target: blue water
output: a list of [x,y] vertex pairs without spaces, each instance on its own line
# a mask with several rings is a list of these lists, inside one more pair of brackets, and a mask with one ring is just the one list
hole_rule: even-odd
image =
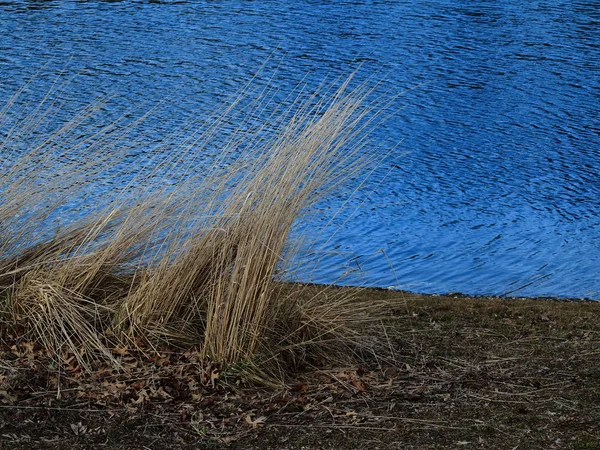
[[[32,1],[0,3],[0,104],[37,73],[36,82],[27,88],[25,99],[41,97],[56,78],[77,75],[61,94],[69,105],[83,104],[100,96],[117,95],[105,115],[120,114],[128,108],[148,108],[167,98],[152,122],[143,124],[139,132],[158,139],[174,127],[216,107],[265,65],[256,83],[270,82],[285,96],[301,81],[311,90],[324,80],[344,76],[360,66],[359,77],[381,77],[380,92],[406,91],[395,106],[399,112],[373,135],[373,151],[394,152],[350,203],[352,213],[338,215],[336,235],[318,233],[319,220],[303,227],[326,244],[323,263],[315,273],[304,277],[321,282],[333,281],[349,271],[343,282],[387,286],[428,293],[458,291],[465,293],[530,296],[600,297],[600,1],[437,0],[423,1],[221,1]],[[345,197],[333,195],[319,206],[327,214],[339,209]]]

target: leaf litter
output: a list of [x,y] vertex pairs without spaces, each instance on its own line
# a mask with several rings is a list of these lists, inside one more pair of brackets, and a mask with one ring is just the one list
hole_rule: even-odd
[[399,298],[397,293],[372,291],[362,295],[389,298],[391,306],[385,320],[362,331],[365,338],[377,343],[371,353],[357,354],[344,367],[324,360],[287,374],[278,385],[258,385],[234,369],[202,360],[200,349],[116,347],[112,350],[122,367],[121,371],[103,360],[92,361],[93,371],[84,371],[76,355],[65,349],[59,359],[6,324],[0,326],[0,442],[3,448],[69,448],[80,445],[137,448],[510,448],[591,448],[600,443],[600,366],[596,357],[600,348],[600,305],[589,303],[412,296]]

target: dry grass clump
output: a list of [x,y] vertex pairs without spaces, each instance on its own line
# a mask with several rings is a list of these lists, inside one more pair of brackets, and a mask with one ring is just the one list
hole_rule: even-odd
[[[353,324],[369,315],[364,308],[354,306],[349,298],[336,295],[300,296],[301,285],[281,284],[275,275],[285,268],[296,247],[289,241],[296,222],[317,200],[362,168],[368,160],[361,156],[372,110],[364,106],[369,92],[363,88],[349,90],[350,78],[327,100],[296,101],[250,133],[242,127],[222,143],[222,151],[208,167],[184,179],[173,190],[150,180],[166,169],[188,173],[186,157],[207,147],[231,114],[232,108],[226,109],[201,133],[195,133],[159,164],[147,161],[134,185],[143,186],[112,197],[107,205],[50,235],[44,228],[74,200],[90,192],[90,181],[105,176],[104,168],[124,156],[112,142],[114,125],[84,141],[103,157],[92,161],[82,156],[80,141],[65,140],[66,150],[56,143],[77,126],[77,121],[59,129],[53,136],[17,158],[0,175],[0,232],[0,286],[5,310],[12,320],[23,324],[46,347],[59,354],[64,347],[75,354],[83,368],[98,357],[119,366],[111,350],[118,341],[154,343],[157,339],[181,345],[199,345],[202,357],[222,363],[233,363],[267,355],[276,361],[305,359],[307,349],[332,349],[350,341]],[[53,171],[55,166],[69,171],[69,184]],[[38,118],[33,117],[23,127],[29,131]],[[33,173],[45,173],[43,187]],[[265,106],[259,101],[250,104],[256,108]]]
[[75,290],[69,290],[59,282],[53,283],[51,274],[40,271],[34,271],[26,274],[13,292],[14,304],[14,316],[20,323],[25,323],[30,327],[33,334],[43,341],[43,346],[59,356],[64,348],[68,349],[77,359],[81,366],[86,369],[90,368],[89,361],[101,357],[118,364],[102,338],[102,330],[112,312],[109,307],[85,297]]

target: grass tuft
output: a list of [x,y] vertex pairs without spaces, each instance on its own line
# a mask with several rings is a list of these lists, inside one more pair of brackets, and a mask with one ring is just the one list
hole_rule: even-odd
[[[355,306],[347,291],[324,288],[319,295],[302,296],[303,285],[278,282],[277,274],[287,270],[298,248],[290,237],[299,219],[319,200],[371,163],[362,153],[376,112],[365,104],[371,92],[363,86],[350,90],[351,77],[337,89],[321,92],[320,98],[294,99],[287,107],[277,109],[268,122],[248,131],[243,117],[239,129],[218,142],[222,149],[210,165],[197,156],[219,136],[220,126],[229,122],[241,97],[215,117],[202,133],[195,131],[173,148],[156,150],[162,156],[141,161],[139,174],[118,192],[110,193],[104,205],[86,209],[86,214],[57,227],[56,216],[76,216],[76,205],[93,196],[96,183],[114,172],[136,143],[122,143],[136,122],[123,125],[117,122],[92,135],[75,138],[71,136],[99,108],[91,107],[25,152],[13,151],[0,176],[0,286],[4,312],[46,348],[59,356],[66,348],[86,370],[94,360],[102,359],[120,367],[112,349],[118,342],[150,347],[162,342],[184,346],[198,346],[202,358],[222,364],[256,363],[279,368],[354,349],[357,328],[377,307]],[[30,115],[14,124],[3,146],[9,149],[16,139],[32,136],[50,112],[37,107]],[[165,172],[186,173],[173,187],[161,184],[160,178]],[[259,111],[266,101],[257,99],[249,104]],[[91,148],[93,157],[82,155],[82,148]],[[199,165],[191,168],[184,166],[192,161]],[[69,172],[67,184],[62,175]]]

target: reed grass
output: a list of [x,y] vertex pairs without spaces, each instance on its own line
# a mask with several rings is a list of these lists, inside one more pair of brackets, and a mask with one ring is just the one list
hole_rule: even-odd
[[[93,105],[22,153],[12,148],[17,141],[26,141],[52,112],[40,107],[8,128],[1,151],[10,156],[0,169],[0,285],[3,310],[13,323],[22,326],[26,334],[57,355],[72,352],[82,368],[90,370],[98,358],[120,367],[113,348],[126,342],[144,346],[159,342],[198,347],[203,358],[225,364],[256,360],[295,364],[320,352],[354,346],[354,325],[369,317],[371,310],[355,306],[347,295],[330,295],[325,287],[320,296],[299,296],[302,285],[282,283],[276,275],[286,270],[300,248],[290,238],[296,224],[315,203],[372,162],[363,154],[374,110],[365,104],[371,92],[363,86],[351,90],[352,76],[335,89],[325,88],[318,95],[294,98],[286,107],[277,108],[266,122],[248,131],[250,116],[242,117],[239,128],[220,142],[220,152],[208,166],[199,155],[214,142],[224,124],[230,120],[245,92],[219,113],[199,131],[187,128],[187,139],[165,139],[165,146],[154,153],[169,156],[141,161],[139,175],[103,205],[48,232],[58,215],[76,215],[68,206],[93,192],[95,181],[107,176],[137,142],[127,142],[128,132],[139,122],[113,123],[90,136],[72,138],[80,125],[91,118],[101,105]],[[173,188],[159,183],[164,171],[186,174]],[[246,104],[258,111],[265,107],[264,97]],[[203,167],[190,167],[190,160]]]

